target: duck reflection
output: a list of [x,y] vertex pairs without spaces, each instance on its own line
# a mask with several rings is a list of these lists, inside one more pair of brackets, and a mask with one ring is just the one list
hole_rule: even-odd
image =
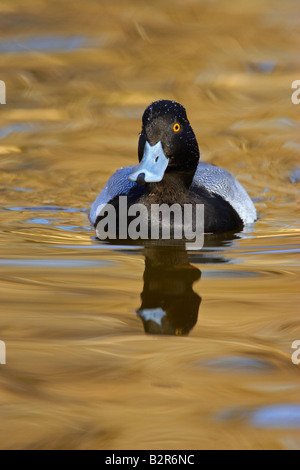
[[231,233],[226,235],[206,238],[203,251],[188,252],[184,242],[180,245],[169,246],[149,244],[144,246],[145,265],[143,290],[141,294],[141,304],[137,311],[137,315],[141,318],[146,333],[150,334],[173,335],[188,335],[197,322],[202,298],[194,290],[194,284],[201,280],[201,270],[193,264],[221,264],[226,263],[230,260],[220,254],[220,248],[229,245],[240,236]]
[[145,247],[145,260],[144,287],[141,296],[141,305],[137,312],[138,316],[142,319],[144,327],[146,333],[154,334],[177,335],[187,335],[197,322],[199,308],[201,302],[201,298],[193,289],[193,284],[201,278],[201,271],[190,264],[187,251],[184,246],[168,247],[161,246],[157,247]]
[[[122,248],[138,246],[145,258],[145,268],[143,278],[144,285],[141,295],[141,304],[136,313],[143,323],[144,329],[147,334],[166,335],[188,335],[196,324],[198,319],[199,310],[202,300],[201,296],[194,290],[195,284],[201,280],[201,270],[196,266],[227,263],[231,261],[225,254],[234,241],[241,238],[239,233],[230,232],[220,235],[210,235],[205,238],[203,250],[188,251],[185,242],[176,240],[176,245],[165,244],[161,241],[138,240],[138,244],[131,240],[122,240]],[[114,243],[107,242],[107,244],[115,246]],[[132,250],[127,251],[132,255]]]

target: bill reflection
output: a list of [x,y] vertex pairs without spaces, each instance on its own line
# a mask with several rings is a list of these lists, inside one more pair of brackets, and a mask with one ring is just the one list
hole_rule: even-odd
[[187,251],[184,246],[165,247],[161,246],[150,246],[145,248],[145,261],[144,284],[143,291],[141,294],[141,305],[137,311],[137,315],[141,318],[146,333],[152,334],[173,335],[187,335],[195,325],[197,321],[201,298],[193,289],[193,284],[201,279],[201,271],[190,264]]

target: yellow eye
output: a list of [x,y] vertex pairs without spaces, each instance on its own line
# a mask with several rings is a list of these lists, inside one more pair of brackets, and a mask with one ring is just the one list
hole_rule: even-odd
[[178,132],[180,130],[180,126],[177,122],[175,125],[174,123],[173,130],[174,132]]

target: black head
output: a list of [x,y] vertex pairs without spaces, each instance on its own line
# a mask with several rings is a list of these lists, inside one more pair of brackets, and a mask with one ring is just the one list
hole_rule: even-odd
[[160,100],[153,103],[145,110],[142,121],[142,129],[139,140],[138,151],[140,165],[138,169],[130,178],[133,181],[148,183],[160,182],[164,177],[165,173],[180,172],[187,177],[187,180],[191,182],[199,161],[199,149],[195,135],[187,117],[185,108],[180,104],[174,101]]

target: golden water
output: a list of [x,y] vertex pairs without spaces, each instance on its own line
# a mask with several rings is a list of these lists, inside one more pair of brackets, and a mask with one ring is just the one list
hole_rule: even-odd
[[[7,105],[0,105],[0,300],[1,304],[0,339],[6,343],[8,364],[0,366],[0,448],[143,449],[267,449],[300,449],[300,367],[292,364],[292,342],[300,339],[299,306],[299,185],[290,175],[300,164],[300,107],[291,103],[291,83],[300,78],[299,46],[300,42],[299,5],[298,1],[195,1],[87,0],[83,2],[2,0],[0,7],[0,77],[7,85]],[[143,111],[150,102],[159,98],[174,99],[184,104],[198,138],[203,160],[225,167],[241,181],[255,201],[260,217],[253,230],[227,241],[214,240],[199,253],[163,252],[153,248],[107,246],[96,241],[87,219],[87,210],[111,173],[119,167],[135,163],[138,134]],[[141,306],[141,293],[147,306],[154,295],[167,304],[171,316],[162,320],[163,329],[154,322],[144,322],[136,312]]]

